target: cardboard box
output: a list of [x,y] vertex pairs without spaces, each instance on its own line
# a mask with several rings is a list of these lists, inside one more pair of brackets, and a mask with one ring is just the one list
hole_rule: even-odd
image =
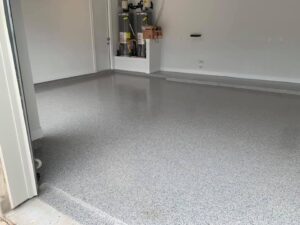
[[162,37],[163,36],[161,27],[151,26],[146,26],[144,27],[143,28],[143,35],[144,39],[161,39]]

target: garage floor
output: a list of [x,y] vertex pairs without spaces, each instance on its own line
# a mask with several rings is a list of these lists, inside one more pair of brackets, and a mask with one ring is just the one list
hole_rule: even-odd
[[170,82],[163,79],[132,76],[117,74],[60,81],[37,85],[38,106],[45,137],[43,147],[35,153],[44,161],[42,172],[41,199],[83,224],[173,225],[274,224],[299,225],[300,219],[300,97],[201,85]]

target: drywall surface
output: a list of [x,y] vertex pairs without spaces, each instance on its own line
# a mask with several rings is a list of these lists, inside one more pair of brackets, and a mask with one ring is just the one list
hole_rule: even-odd
[[27,36],[29,55],[31,63],[34,83],[38,83],[63,78],[90,73],[96,72],[95,59],[92,26],[90,1],[84,0],[49,0],[45,1],[27,0],[21,0]]
[[14,25],[15,36],[16,38],[16,43],[18,51],[18,56],[20,67],[20,71],[22,75],[22,79],[24,95],[26,103],[28,120],[32,140],[36,140],[43,137],[43,133],[40,124],[37,106],[32,74],[31,66],[29,58],[26,33],[25,30],[21,4],[20,0],[11,0],[10,2]]
[[[225,1],[221,0],[165,0],[166,5],[163,10],[160,23],[163,27],[164,33],[162,48],[162,70],[193,73],[221,75],[236,77],[295,82],[300,82],[300,47],[299,43],[300,37],[299,23],[300,17],[299,11],[300,5],[300,1],[296,0],[288,0],[284,1],[280,0],[254,0],[250,1],[230,0]],[[204,36],[201,38],[189,38],[190,33],[200,33]],[[163,0],[153,0],[156,4],[156,8],[159,8]]]

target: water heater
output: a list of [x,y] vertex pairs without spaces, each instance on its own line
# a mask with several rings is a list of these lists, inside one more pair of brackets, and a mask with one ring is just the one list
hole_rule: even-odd
[[119,4],[121,11],[118,15],[119,31],[119,44],[120,42],[119,48],[118,55],[123,56],[129,56],[146,57],[146,43],[144,39],[143,32],[143,27],[152,25],[153,23],[152,18],[152,14],[153,4],[151,0],[141,0],[136,4],[131,3],[129,0],[119,0]]
[[124,56],[131,56],[132,54],[132,39],[133,37],[131,25],[133,21],[133,17],[132,13],[126,12],[121,12],[123,13],[119,13],[118,17],[119,23],[119,44],[120,42],[119,51],[119,55]]
[[135,17],[136,29],[135,28],[137,35],[137,56],[140,57],[146,57],[146,43],[143,34],[143,27],[146,26],[152,25],[152,12],[150,11],[146,11],[142,12],[137,12]]

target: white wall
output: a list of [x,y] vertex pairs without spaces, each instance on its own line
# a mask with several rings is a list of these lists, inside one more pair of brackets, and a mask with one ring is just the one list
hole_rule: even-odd
[[[300,0],[226,0],[166,0],[166,6],[163,11],[160,24],[164,30],[164,37],[162,47],[162,70],[207,74],[234,76],[244,78],[251,78],[282,81],[296,82],[300,83],[300,31],[299,27],[300,15],[299,11],[300,7]],[[190,38],[189,34],[195,32],[203,34],[203,38],[199,39]],[[154,0],[158,8],[162,0]],[[199,60],[204,62],[199,65]]]
[[28,44],[29,53],[33,75],[34,84],[36,83],[90,73],[96,72],[94,41],[93,31],[92,26],[93,24],[91,15],[90,0],[21,0],[22,4]]
[[[249,1],[233,0],[165,0],[166,5],[163,11],[160,23],[164,30],[164,37],[162,45],[162,70],[204,74],[222,75],[236,77],[295,82],[300,82],[300,65],[298,61],[300,54],[298,41],[300,37],[300,32],[298,28],[300,1],[296,0],[253,0]],[[97,45],[98,37],[104,23],[95,24],[94,29],[95,36],[94,49],[92,40],[89,1],[85,0],[67,0],[63,1],[55,0],[23,0],[24,4],[25,19],[27,26],[30,54],[35,83],[51,79],[55,79],[93,72],[94,70],[93,60],[98,64],[98,71],[103,58],[103,49]],[[117,40],[116,28],[117,17],[116,12],[117,0],[110,0],[112,4],[113,32],[116,36],[113,43],[115,47]],[[102,1],[93,0],[93,6],[94,22],[103,15],[97,13],[102,7]],[[188,37],[192,32],[202,33],[203,37],[199,40]],[[163,0],[153,0],[158,9]],[[93,52],[97,56],[93,58]]]
[[31,138],[35,140],[42,137],[43,134],[40,125],[33,82],[37,83],[101,71],[109,68],[109,49],[105,42],[108,35],[107,6],[107,0],[72,0],[59,1],[57,0],[11,0],[11,4],[14,23],[20,64],[27,108],[29,124],[31,132]]
[[[300,31],[299,26],[300,16],[299,12],[300,0],[246,0],[184,0],[165,0],[165,4],[160,22],[163,28],[164,36],[162,43],[162,57],[161,70],[200,74],[205,74],[279,81],[300,82]],[[153,0],[157,12],[164,0]],[[190,33],[200,33],[204,36],[199,39],[190,37]],[[117,8],[112,8],[112,14],[116,14]],[[115,20],[113,30],[118,25]]]

